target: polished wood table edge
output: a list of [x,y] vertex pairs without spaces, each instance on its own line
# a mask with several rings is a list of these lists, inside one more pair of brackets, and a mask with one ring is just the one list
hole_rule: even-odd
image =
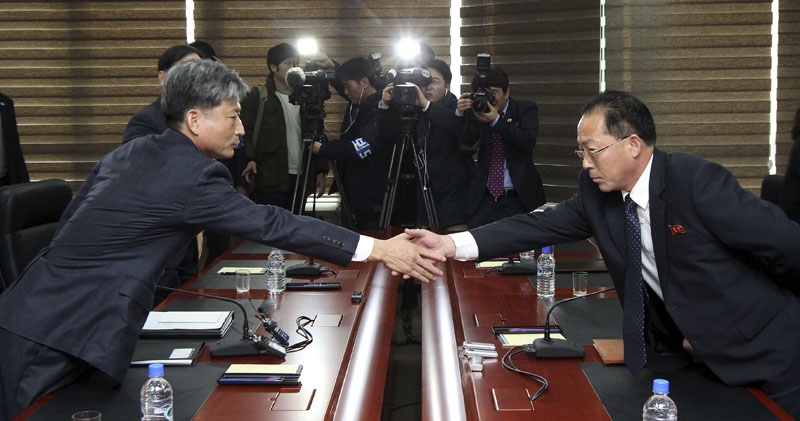
[[[362,309],[349,354],[346,358],[349,363],[343,366],[342,381],[337,394],[331,401],[326,419],[347,421],[358,419],[380,420],[388,370],[393,327],[397,301],[397,286],[396,277],[392,277],[389,270],[381,264],[374,264],[372,272],[369,277],[370,282],[361,305]],[[373,404],[366,405],[367,401]]]
[[449,261],[445,263],[446,268],[444,277],[438,277],[429,283],[422,285],[421,297],[422,325],[422,348],[422,397],[422,420],[466,420],[467,418],[461,370],[457,349],[456,334],[454,327],[459,325],[453,321],[454,314],[452,304],[449,270],[452,263]]

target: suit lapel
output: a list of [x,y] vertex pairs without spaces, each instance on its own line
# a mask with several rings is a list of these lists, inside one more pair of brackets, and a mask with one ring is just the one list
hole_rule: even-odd
[[651,232],[659,280],[664,296],[666,297],[668,274],[667,255],[665,233],[666,235],[665,209],[666,205],[661,196],[665,188],[665,180],[666,164],[667,154],[655,148],[651,170],[649,191],[650,197],[649,201],[650,205]]

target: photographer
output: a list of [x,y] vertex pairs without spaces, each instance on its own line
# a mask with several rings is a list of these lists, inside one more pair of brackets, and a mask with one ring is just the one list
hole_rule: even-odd
[[373,67],[366,58],[353,58],[340,65],[339,74],[344,86],[344,93],[349,102],[344,114],[341,130],[340,139],[325,143],[315,142],[312,151],[322,157],[335,160],[343,190],[341,194],[345,195],[356,222],[355,226],[342,213],[342,224],[348,228],[363,230],[377,229],[383,196],[384,186],[388,173],[389,156],[385,147],[377,142],[376,118],[377,106],[380,96],[373,85],[375,74]]
[[[545,203],[545,194],[540,176],[533,163],[532,151],[535,145],[538,131],[538,108],[534,101],[513,100],[510,96],[509,78],[502,69],[496,67],[484,72],[479,72],[472,81],[473,94],[465,93],[459,98],[456,111],[462,128],[460,139],[463,145],[478,152],[477,169],[470,186],[468,200],[469,228],[477,227],[516,214],[530,212]],[[482,105],[489,109],[485,112],[473,111],[473,95],[482,90],[490,100]]]
[[[287,85],[285,77],[288,70],[299,65],[299,55],[294,47],[285,42],[273,47],[268,51],[266,60],[269,70],[265,85],[254,86],[241,102],[241,118],[246,132],[243,137],[248,160],[247,166],[243,173],[250,181],[254,181],[253,199],[256,203],[275,205],[296,213],[306,198],[298,198],[295,202],[295,209],[291,209],[298,177],[302,177],[304,162],[302,158],[302,134],[304,129],[298,105],[290,103],[289,97],[294,90]],[[313,177],[309,177],[308,192],[313,191]],[[323,170],[327,168],[327,164],[320,163],[319,167]]]
[[[416,125],[416,136],[415,140],[418,153],[417,165],[423,165],[429,179],[415,182],[416,200],[416,221],[423,226],[432,226],[426,214],[422,196],[421,186],[425,182],[431,188],[434,203],[440,226],[449,231],[465,229],[467,221],[466,204],[469,182],[475,171],[470,151],[461,148],[456,129],[456,118],[454,112],[458,99],[449,91],[452,74],[447,64],[440,60],[433,60],[422,67],[430,72],[431,81],[424,89],[416,85],[419,120]],[[390,84],[384,90],[378,113],[378,128],[384,144],[393,144],[400,141],[400,114],[396,105],[392,103],[392,90],[395,84]],[[396,203],[405,203],[398,199]]]

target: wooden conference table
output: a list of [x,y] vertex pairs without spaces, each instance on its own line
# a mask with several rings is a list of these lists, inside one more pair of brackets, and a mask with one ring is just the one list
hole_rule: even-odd
[[[524,355],[514,358],[519,368],[540,374],[550,381],[550,390],[531,407],[526,398],[538,389],[538,383],[503,368],[498,359],[486,359],[482,373],[472,372],[460,346],[463,340],[495,343],[501,356],[505,351],[491,332],[490,326],[543,324],[546,310],[527,276],[486,275],[471,262],[448,261],[442,265],[444,276],[422,286],[422,364],[423,368],[422,415],[425,421],[451,420],[610,419],[607,411],[581,367],[580,363],[601,361],[593,347],[587,345],[585,359],[539,360]],[[215,386],[194,416],[194,420],[240,419],[255,420],[380,420],[397,299],[398,282],[381,264],[353,263],[346,268],[319,262],[337,272],[319,280],[342,282],[342,290],[292,291],[270,296],[255,280],[248,298],[257,303],[268,299],[275,305],[270,314],[296,343],[295,319],[304,314],[315,321],[309,328],[315,339],[307,348],[287,355],[285,362],[304,365],[300,387],[258,386]],[[185,285],[186,289],[242,300],[233,289],[233,277],[228,277],[224,285],[214,284],[215,271],[224,266],[265,266],[269,247],[241,242]],[[197,369],[205,363],[281,363],[279,359],[264,356],[213,358],[205,346],[198,359]],[[791,419],[758,389],[750,389],[751,393],[780,419]],[[569,267],[568,259],[576,259],[596,270],[596,256],[562,253],[560,262]],[[58,391],[38,401],[18,419],[33,415],[51,400],[56,404]],[[181,301],[207,299],[174,292],[158,309]],[[48,408],[68,417],[73,409],[94,409],[77,406],[68,407],[61,399],[62,408]],[[364,290],[364,300],[358,304],[351,303],[350,296],[354,290]],[[571,297],[571,288],[557,288],[557,298]],[[613,291],[589,299],[616,298]],[[287,254],[287,260],[300,260],[302,256]]]
[[[544,324],[548,308],[536,295],[535,285],[526,275],[504,276],[498,273],[484,274],[485,269],[477,269],[473,262],[447,261],[444,277],[422,286],[423,338],[423,420],[501,420],[505,421],[538,419],[551,420],[607,420],[610,416],[581,366],[589,362],[606,368],[593,345],[584,345],[586,356],[582,359],[537,359],[523,353],[513,358],[517,368],[544,376],[549,382],[549,390],[531,405],[527,399],[539,389],[540,384],[531,379],[510,371],[502,366],[500,359],[506,351],[492,332],[491,326],[527,326]],[[757,388],[728,388],[717,381],[722,394],[737,391],[746,395],[748,391],[756,398],[750,406],[770,419],[792,419]],[[483,371],[472,372],[461,345],[465,341],[495,343],[499,355],[497,359],[484,359]],[[570,306],[595,300],[594,304],[619,305],[614,290],[559,306],[553,313],[555,319],[572,311]],[[638,387],[644,395],[632,404],[639,411],[650,392],[647,385],[641,383]],[[572,297],[572,288],[556,288],[556,300]],[[624,371],[623,383],[633,383],[622,365],[615,369]],[[602,324],[598,319],[583,320],[583,325]],[[591,272],[589,293],[605,288],[592,287]],[[621,339],[621,320],[613,324],[618,327]],[[633,418],[617,416],[621,420]],[[588,317],[603,318],[595,314]],[[569,331],[564,331],[569,340]],[[595,276],[608,276],[604,273]]]
[[[224,287],[196,288],[195,284],[208,284],[207,278],[221,276],[214,273],[222,266],[265,266],[270,247],[242,241],[181,288],[240,300],[249,298],[257,305],[268,299],[274,306],[269,315],[291,337],[291,343],[299,342],[301,337],[295,332],[297,316],[307,316],[315,321],[306,328],[313,334],[313,342],[301,351],[287,354],[285,363],[304,365],[299,387],[217,385],[194,416],[194,420],[257,420],[380,420],[389,359],[391,338],[397,301],[397,281],[382,264],[355,262],[344,268],[322,261],[317,261],[337,273],[317,279],[341,282],[342,290],[289,291],[271,295],[263,288],[250,290],[249,297],[235,293],[233,276],[227,276]],[[279,358],[260,356],[213,358],[205,346],[195,367],[202,367],[202,363],[282,363]],[[24,419],[34,414],[51,400],[64,408],[45,408],[63,414],[66,418],[75,411],[57,399],[57,392],[39,400],[17,419]],[[175,292],[155,309],[163,309],[178,301],[210,299]],[[358,304],[351,303],[351,293],[357,290],[364,291],[364,299]],[[241,319],[237,319],[230,330],[241,330]],[[287,254],[286,260],[301,260],[303,256]],[[253,277],[253,287],[257,288],[257,277]],[[133,412],[129,419],[138,419]],[[165,370],[169,379],[170,366]],[[251,326],[258,321],[251,318]]]

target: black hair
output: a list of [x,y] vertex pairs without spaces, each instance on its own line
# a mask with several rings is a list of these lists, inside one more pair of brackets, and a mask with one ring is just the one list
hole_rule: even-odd
[[791,132],[792,139],[797,140],[800,136],[800,109],[799,107],[795,114],[794,122],[792,127]]
[[[491,87],[501,88],[505,94],[507,92],[509,85],[509,79],[507,74],[502,68],[498,67],[492,67],[489,72],[487,77],[488,81],[488,86]],[[476,74],[472,81],[471,86],[473,92],[479,88],[478,83],[480,77]]]
[[430,62],[423,64],[422,67],[436,70],[441,73],[444,79],[446,84],[450,85],[452,78],[452,73],[448,65],[442,60],[435,59]]
[[158,63],[158,71],[167,71],[176,63],[188,55],[192,54],[196,54],[200,55],[196,49],[188,45],[175,45],[166,49],[159,58]]
[[197,51],[199,55],[202,59],[209,59],[213,61],[217,61],[219,60],[216,53],[214,49],[208,42],[201,40],[196,40],[188,45],[192,46]]
[[352,80],[359,83],[365,76],[369,81],[371,85],[374,83],[375,77],[375,72],[374,68],[366,58],[362,57],[358,57],[345,61],[340,68],[340,75],[342,81]]
[[656,130],[654,120],[647,106],[641,101],[629,93],[618,91],[610,90],[601,93],[590,100],[583,106],[582,115],[587,115],[594,112],[602,111],[604,115],[606,132],[618,138],[636,134],[650,147],[656,143]]
[[270,66],[274,64],[277,68],[285,59],[292,58],[298,57],[299,59],[299,54],[295,48],[291,45],[287,43],[281,43],[269,49],[266,59],[267,65],[270,71],[270,77],[273,73],[273,72]]

